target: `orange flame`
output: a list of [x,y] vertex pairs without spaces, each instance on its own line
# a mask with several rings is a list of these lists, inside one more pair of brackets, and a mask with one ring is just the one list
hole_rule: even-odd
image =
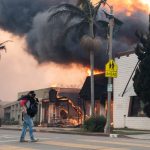
[[82,111],[80,107],[75,105],[72,100],[69,99],[68,101],[69,103],[72,107],[73,109],[74,107],[74,109],[78,114],[81,118],[82,112]]
[[[92,74],[96,75],[99,74],[103,74],[105,72],[97,69],[93,71],[95,72]],[[87,73],[89,77],[91,75],[91,71],[88,67],[87,69]]]
[[69,123],[73,125],[75,125],[75,126],[80,124],[81,123],[77,121],[79,120],[74,119],[70,118],[72,119],[69,119]]
[[55,82],[53,85],[52,83],[50,87],[57,87],[57,84]]
[[[133,15],[132,14],[133,12],[138,11],[142,11],[148,13],[149,13],[150,9],[150,1],[148,0],[122,0],[124,1],[116,0],[107,0],[107,2],[108,4],[113,6],[114,8],[114,12],[118,12],[117,13],[125,11],[127,16]],[[100,1],[98,0],[92,0],[93,4],[95,4]]]
[[[82,117],[82,111],[80,107],[75,105],[73,101],[70,99],[68,99],[68,102],[71,106],[76,112],[78,115],[78,117],[77,118],[73,118],[71,117],[70,119],[70,116],[68,120],[67,118],[68,121],[67,122],[71,125],[75,126],[81,124],[82,120],[83,115]],[[66,108],[62,107],[61,108],[61,112],[62,110],[67,114],[68,114],[68,110]]]

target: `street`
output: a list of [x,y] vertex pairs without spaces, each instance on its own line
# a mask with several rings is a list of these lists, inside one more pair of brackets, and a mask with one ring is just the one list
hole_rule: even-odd
[[[36,143],[27,142],[25,143],[19,143],[20,131],[4,130],[0,130],[0,150],[49,150],[98,150],[149,150],[150,148],[150,140],[142,140],[127,138],[115,138],[96,136],[74,135],[68,134],[62,134],[46,133],[36,132],[35,135],[40,140]],[[27,132],[27,138],[29,141],[29,137]]]

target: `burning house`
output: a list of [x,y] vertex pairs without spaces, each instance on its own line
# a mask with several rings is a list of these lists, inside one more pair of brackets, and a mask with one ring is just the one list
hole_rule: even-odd
[[[82,115],[82,111],[80,107],[78,102],[80,101],[78,96],[79,90],[80,89],[70,88],[51,88],[49,91],[49,101],[43,100],[42,103],[45,108],[44,122],[47,122],[49,125],[54,126],[72,126],[81,124]],[[49,113],[49,117],[48,115]]]
[[[98,74],[94,75],[94,88],[95,94],[94,92],[95,98],[95,114],[97,115],[101,115],[106,116],[107,108],[107,78],[106,78],[104,73],[100,74]],[[88,76],[85,81],[81,90],[79,94],[81,99],[82,99],[83,103],[83,109],[84,107],[83,111],[86,119],[87,118],[91,115],[91,91],[90,93],[91,87],[90,76]],[[112,116],[111,119],[112,121]],[[111,111],[112,113],[112,110]]]
[[[82,114],[82,112],[78,103],[79,99],[78,97],[79,89],[73,88],[68,88],[50,87],[52,88],[47,88],[43,89],[35,90],[36,95],[40,102],[39,103],[39,111],[34,121],[36,121],[39,125],[46,126],[72,126],[76,125],[81,124]],[[20,92],[18,96],[19,97],[25,94],[29,92]]]

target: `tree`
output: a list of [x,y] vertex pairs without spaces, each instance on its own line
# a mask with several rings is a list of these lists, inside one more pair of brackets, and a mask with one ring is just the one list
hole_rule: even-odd
[[[6,53],[6,48],[4,44],[7,42],[13,42],[9,40],[6,41],[1,43],[0,44],[0,50],[5,50]],[[1,52],[0,54],[0,59],[1,57]]]
[[133,82],[134,89],[137,95],[140,99],[141,101],[144,105],[143,110],[145,114],[149,117],[150,117],[150,25],[149,27],[149,32],[145,34],[137,32],[137,34],[136,34],[139,40],[139,42],[136,47],[135,50],[136,55],[138,56],[138,62],[139,64],[137,68],[133,79],[134,83]]
[[100,41],[96,36],[96,29],[100,27],[98,26],[101,24],[106,25],[104,24],[109,25],[104,21],[98,21],[97,18],[98,9],[100,8],[101,4],[105,4],[106,2],[106,0],[100,0],[95,7],[90,0],[79,0],[77,6],[76,6],[69,4],[61,4],[50,9],[49,11],[50,13],[49,22],[53,22],[57,17],[62,16],[68,16],[63,18],[66,19],[66,26],[63,30],[63,36],[61,37],[60,38],[61,43],[66,38],[68,33],[76,29],[77,29],[80,31],[81,29],[84,30],[84,34],[80,36],[82,36],[81,41],[81,45],[85,50],[89,50],[90,52],[90,56],[91,76],[91,104],[92,116],[94,116],[94,77],[93,73],[94,69],[94,51],[98,49],[100,49]]

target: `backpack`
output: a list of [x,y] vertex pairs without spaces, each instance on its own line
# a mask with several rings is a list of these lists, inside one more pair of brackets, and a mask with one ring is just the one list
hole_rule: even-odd
[[28,100],[29,101],[29,105],[26,104],[27,112],[28,115],[32,118],[37,114],[38,110],[38,99],[36,99],[38,98],[34,99],[27,95],[23,96],[20,96],[22,97],[17,100],[19,101],[23,99]]
[[33,99],[31,103],[31,99],[30,101],[29,99],[30,103],[29,107],[27,107],[27,114],[32,118],[37,114],[38,110],[38,103],[35,99],[33,102]]

